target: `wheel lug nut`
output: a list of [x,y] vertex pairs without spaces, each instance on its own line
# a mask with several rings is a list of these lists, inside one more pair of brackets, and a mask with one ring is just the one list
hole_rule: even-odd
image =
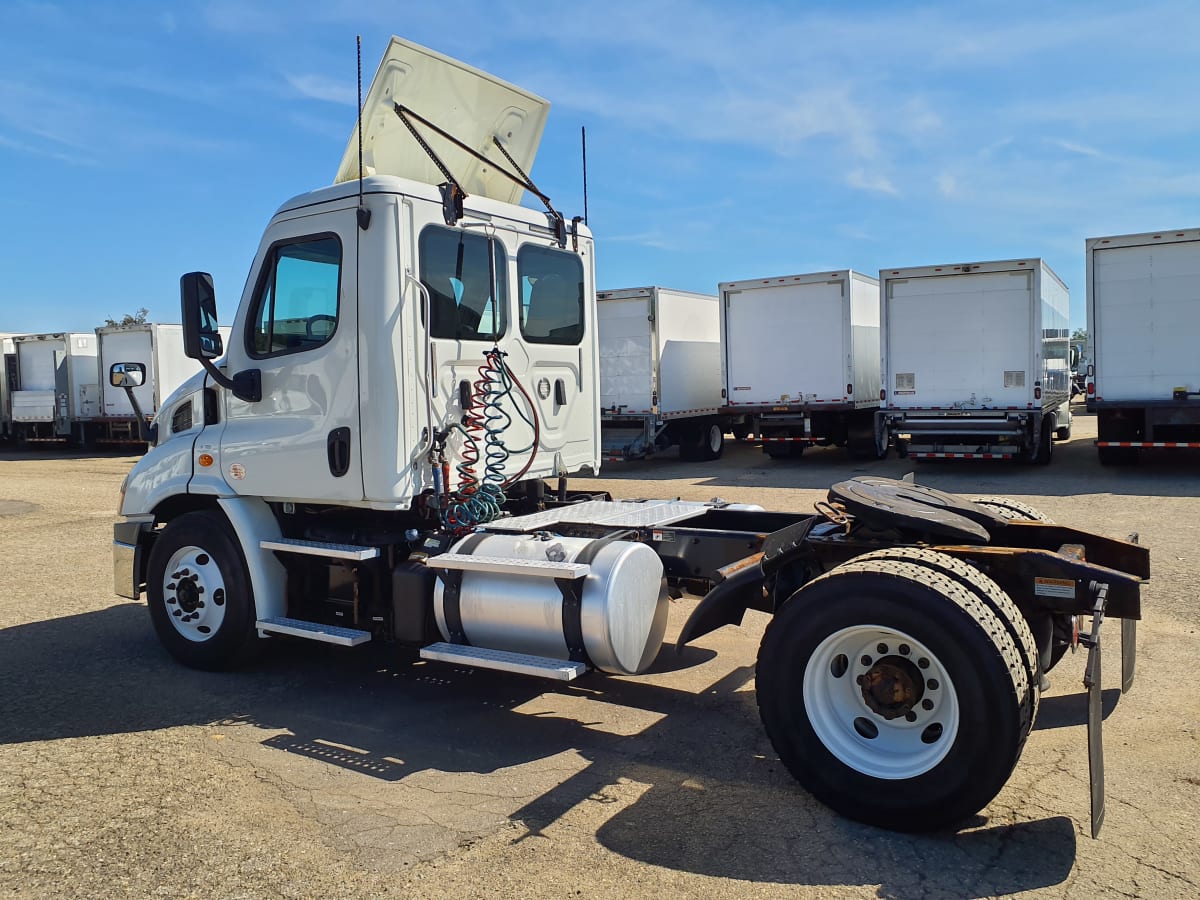
[[931,690],[935,690],[939,688],[939,683],[937,679],[932,678],[927,680],[927,687]]
[[929,659],[922,657],[918,659],[918,666],[923,669],[928,668],[930,664]]
[[888,645],[884,643],[879,643],[877,646],[877,652],[881,655],[886,655],[888,652]]
[[873,662],[872,658],[868,655],[863,655],[860,661],[863,666],[870,666]]
[[909,645],[905,644],[900,644],[898,649],[901,655],[909,655],[911,651]]
[[905,720],[911,723],[917,721],[917,714],[910,710],[905,715]]
[[924,699],[921,703],[923,709],[928,711],[934,709],[934,704],[932,700],[928,699]]

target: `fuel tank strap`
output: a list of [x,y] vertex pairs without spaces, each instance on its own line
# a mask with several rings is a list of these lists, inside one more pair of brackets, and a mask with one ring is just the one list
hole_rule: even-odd
[[[450,643],[469,646],[470,642],[466,635],[461,614],[461,591],[463,572],[459,570],[437,569],[437,575],[444,583],[443,598],[443,611]],[[479,533],[467,537],[455,551],[460,554],[469,555],[480,545],[487,535]]]
[[[559,578],[554,580],[563,595],[562,616],[563,635],[571,661],[591,663],[587,655],[584,643],[582,623],[582,595],[584,578],[573,579]],[[635,530],[623,530],[611,533],[593,541],[583,548],[573,561],[578,564],[591,564],[606,546],[618,540],[637,535]]]

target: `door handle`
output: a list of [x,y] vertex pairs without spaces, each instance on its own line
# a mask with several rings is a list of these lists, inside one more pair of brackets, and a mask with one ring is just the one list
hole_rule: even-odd
[[567,401],[565,383],[562,378],[556,380],[555,384],[554,393],[555,402],[557,406],[565,406]]
[[327,439],[327,453],[330,472],[335,477],[343,477],[348,471],[350,466],[351,452],[351,432],[349,427],[340,427],[330,432]]

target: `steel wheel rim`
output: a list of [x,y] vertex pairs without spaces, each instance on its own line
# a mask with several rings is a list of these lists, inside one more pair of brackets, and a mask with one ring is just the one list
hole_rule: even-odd
[[713,425],[709,427],[708,438],[709,449],[712,453],[716,453],[721,447],[723,435],[719,425]]
[[225,616],[226,604],[226,590],[222,572],[207,550],[190,545],[178,549],[170,558],[163,576],[163,597],[168,620],[179,634],[190,641],[198,643],[211,639],[219,630]]
[[[803,682],[804,703],[812,729],[827,750],[846,766],[871,777],[891,780],[910,779],[928,772],[943,760],[953,745],[961,721],[957,695],[942,662],[925,645],[895,628],[871,624],[846,627],[824,639],[806,664]],[[885,670],[919,671],[923,683],[918,701],[909,711],[890,719],[868,704],[860,678]]]

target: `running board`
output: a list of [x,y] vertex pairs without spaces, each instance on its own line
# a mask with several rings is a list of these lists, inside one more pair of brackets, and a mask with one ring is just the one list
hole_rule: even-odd
[[571,681],[586,672],[588,668],[585,663],[562,660],[466,645],[438,642],[422,648],[419,655],[422,659],[547,678],[560,681]]
[[371,633],[362,630],[306,621],[284,617],[275,617],[256,621],[256,627],[260,632],[281,634],[349,647],[353,647],[371,640]]
[[590,572],[590,566],[586,564],[533,559],[477,556],[466,554],[447,553],[427,558],[426,567],[438,569],[555,578],[577,579],[587,576]]
[[280,538],[260,541],[261,549],[327,558],[354,560],[360,561],[379,557],[379,548],[356,545],[319,542],[296,539]]

